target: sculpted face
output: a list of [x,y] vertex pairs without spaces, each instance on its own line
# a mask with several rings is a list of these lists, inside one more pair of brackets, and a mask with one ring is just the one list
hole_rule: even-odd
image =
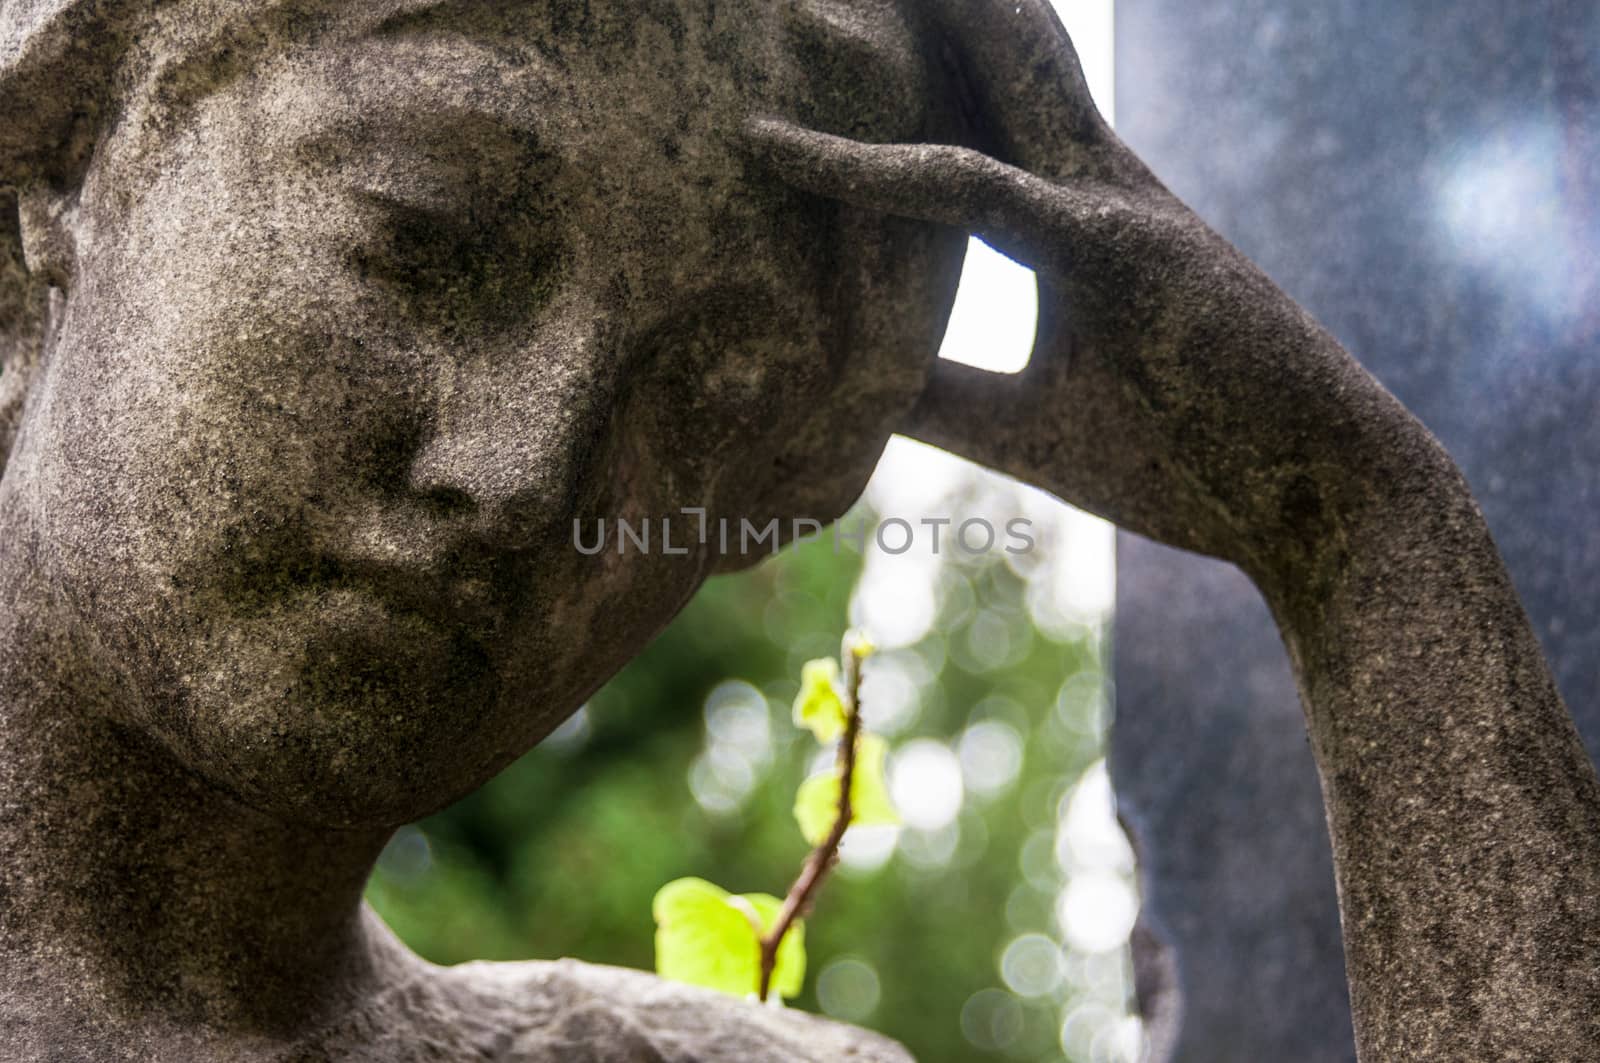
[[[782,23],[772,5],[705,2],[571,18],[546,5],[338,5],[339,21],[275,26],[288,44],[250,54],[247,34],[133,62],[121,117],[100,142],[68,227],[76,244],[72,275],[0,489],[7,581],[61,606],[47,613],[88,706],[159,735],[181,760],[262,808],[330,825],[403,823],[474,787],[549,731],[665,623],[723,559],[695,544],[687,557],[573,549],[573,520],[658,517],[703,505],[712,516],[833,518],[854,498],[891,427],[919,390],[959,266],[960,236],[880,219],[784,190],[778,176],[749,169],[735,139],[746,113],[807,109],[881,140],[925,135],[929,118],[913,43],[878,60],[882,84],[826,87],[770,41],[828,38],[826,22]],[[695,521],[679,517],[674,541],[691,540]]]

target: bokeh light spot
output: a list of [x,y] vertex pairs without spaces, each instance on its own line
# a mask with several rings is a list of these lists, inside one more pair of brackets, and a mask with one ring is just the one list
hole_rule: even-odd
[[1084,951],[1101,952],[1119,948],[1127,943],[1138,909],[1137,898],[1123,877],[1109,871],[1095,870],[1074,874],[1061,894],[1058,907],[1058,917],[1064,934],[1071,945]]
[[1021,1005],[1015,996],[1003,990],[991,988],[981,990],[970,997],[963,1006],[960,1017],[960,1023],[963,1034],[974,1047],[986,1051],[1003,1051],[1015,1044],[1022,1035],[1025,1019]]
[[958,743],[958,755],[966,788],[975,793],[987,796],[1003,791],[1013,783],[1021,768],[1023,756],[1023,740],[1016,728],[1005,722],[997,720],[982,720],[966,728]]
[[826,1014],[844,1021],[860,1022],[868,1018],[877,1007],[882,992],[877,972],[869,963],[854,957],[844,957],[829,964],[818,976],[816,990],[819,1005]]
[[906,825],[926,831],[933,831],[950,824],[960,811],[964,797],[961,764],[956,755],[943,743],[932,739],[916,739],[897,749],[892,758],[890,777],[891,796]]
[[1001,956],[1000,973],[1006,985],[1015,993],[1023,997],[1041,997],[1053,994],[1064,984],[1064,967],[1061,949],[1057,942],[1040,933],[1028,933],[1018,937],[1008,944]]

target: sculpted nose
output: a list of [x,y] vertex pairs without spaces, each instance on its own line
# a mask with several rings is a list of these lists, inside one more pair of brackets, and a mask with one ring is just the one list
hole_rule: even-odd
[[513,352],[497,351],[449,361],[438,368],[428,422],[407,474],[410,492],[461,515],[486,539],[511,547],[529,544],[553,527],[566,527],[579,511],[583,486],[598,482],[591,474],[603,460],[617,391],[616,353],[605,341],[608,330],[601,314],[575,311],[548,319],[531,340]]

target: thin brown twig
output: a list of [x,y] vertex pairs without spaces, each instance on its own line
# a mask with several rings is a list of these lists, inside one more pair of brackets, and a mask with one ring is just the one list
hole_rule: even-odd
[[848,641],[842,652],[845,674],[845,694],[846,724],[838,749],[838,772],[840,783],[838,810],[833,826],[826,837],[811,853],[788,893],[770,931],[760,939],[759,999],[763,1002],[767,1000],[779,948],[792,925],[809,907],[817,891],[837,861],[838,850],[853,817],[851,794],[858,751],[860,730],[859,694],[862,656]]

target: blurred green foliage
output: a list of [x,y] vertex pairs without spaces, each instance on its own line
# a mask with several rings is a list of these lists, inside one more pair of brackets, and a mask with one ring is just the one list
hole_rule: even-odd
[[[651,897],[662,884],[681,876],[700,875],[735,891],[784,893],[808,851],[791,814],[795,789],[819,746],[788,719],[803,662],[836,653],[863,556],[824,535],[745,573],[711,581],[668,629],[557,734],[465,800],[395,837],[371,884],[368,897],[391,926],[421,954],[439,963],[560,957],[653,969]],[[923,639],[869,661],[863,704],[872,725],[874,668],[921,677],[912,710],[885,722],[892,749],[930,738],[959,753],[968,727],[988,720],[986,734],[1014,735],[1022,757],[1015,776],[997,787],[968,787],[958,815],[943,828],[902,828],[893,856],[874,869],[847,862],[822,894],[806,928],[810,971],[796,1006],[864,1024],[901,1040],[924,1063],[994,1059],[1063,1060],[1062,1022],[1081,997],[1118,1010],[1123,957],[1061,955],[1061,975],[1008,985],[1000,960],[1008,944],[1029,933],[1060,942],[1055,909],[1064,879],[1055,857],[1060,805],[1084,771],[1103,755],[1103,698],[1066,695],[1099,688],[1100,634],[1095,627],[1046,638],[1023,605],[1026,576],[999,551],[971,557],[952,551],[935,568],[937,615]],[[718,708],[741,703],[743,715]]]

